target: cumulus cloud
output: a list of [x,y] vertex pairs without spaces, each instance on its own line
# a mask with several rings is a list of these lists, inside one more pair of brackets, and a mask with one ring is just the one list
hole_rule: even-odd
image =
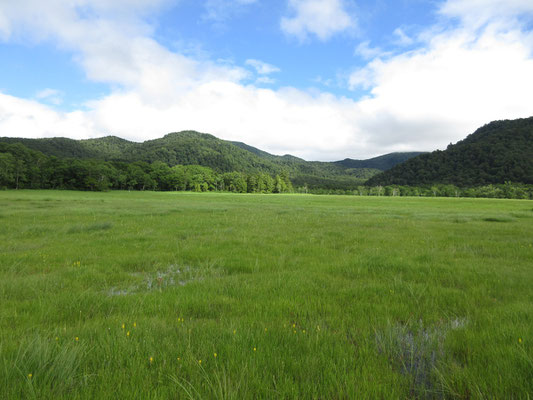
[[375,118],[365,118],[365,130],[373,132],[371,142],[379,145],[411,143],[428,138],[438,147],[443,148],[447,142],[459,140],[479,126],[496,119],[527,117],[533,115],[533,75],[527,71],[533,71],[531,34],[517,30],[502,30],[490,25],[480,33],[465,29],[459,29],[434,36],[423,48],[384,60],[376,59],[363,68],[353,72],[349,81],[352,88],[362,87],[371,90],[371,96],[359,102],[362,112]]
[[79,139],[102,136],[103,131],[99,131],[86,113],[81,111],[77,111],[66,113],[54,111],[53,109],[36,101],[17,98],[0,92],[0,131],[2,136],[19,137],[55,137],[59,136]]
[[355,18],[346,11],[346,7],[343,0],[289,0],[289,8],[293,15],[289,17],[283,17],[281,21],[281,28],[283,32],[289,36],[294,36],[301,40],[305,40],[310,35],[314,35],[323,41],[327,40],[334,35],[355,28]]
[[[79,138],[96,137],[111,134],[138,141],[157,138],[168,132],[190,129],[208,132],[225,139],[242,141],[277,154],[291,153],[308,159],[331,160],[349,157],[364,158],[392,151],[431,150],[462,138],[479,126],[495,119],[533,116],[533,33],[520,23],[502,24],[497,14],[489,18],[482,28],[468,28],[465,23],[456,28],[429,30],[416,39],[418,48],[402,54],[377,55],[363,68],[351,73],[349,84],[354,90],[364,86],[370,94],[362,99],[341,97],[322,92],[309,92],[293,88],[267,89],[250,84],[250,72],[245,68],[225,62],[199,60],[165,48],[152,37],[152,28],[142,17],[157,11],[152,0],[79,0],[75,3],[60,1],[20,0],[0,3],[0,31],[6,40],[13,37],[52,41],[73,54],[89,79],[110,84],[111,94],[86,102],[83,110],[65,113],[36,100],[26,100],[0,93],[0,135],[32,137],[65,136]],[[269,79],[276,67],[251,59],[245,65],[255,69],[260,78]],[[440,11],[444,19],[461,15],[457,9],[442,7]],[[120,3],[129,11],[108,10]],[[449,0],[450,7],[458,2]],[[156,6],[165,7],[161,0]]]

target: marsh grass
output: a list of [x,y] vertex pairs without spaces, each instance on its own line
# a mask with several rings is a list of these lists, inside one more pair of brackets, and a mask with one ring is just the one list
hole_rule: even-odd
[[181,265],[171,264],[165,269],[159,269],[154,272],[131,272],[128,274],[140,283],[131,285],[126,288],[121,288],[113,287],[108,290],[107,294],[110,296],[119,296],[133,294],[145,291],[151,291],[156,290],[160,292],[169,288],[179,286],[184,286],[192,282],[201,281],[207,278],[213,278],[222,276],[225,272],[223,269],[217,268],[215,261],[206,262],[199,266]]
[[425,327],[422,320],[417,323],[393,324],[389,322],[384,330],[375,332],[376,344],[379,352],[387,356],[392,367],[405,375],[409,376],[410,384],[410,396],[416,398],[437,398],[448,395],[440,381],[438,367],[446,361],[446,355],[444,347],[446,336],[449,330],[461,329],[467,324],[465,319],[454,319],[446,323],[441,322],[432,327]]
[[77,387],[83,386],[84,378],[80,373],[80,364],[87,350],[82,344],[73,345],[69,344],[60,344],[44,338],[37,336],[28,340],[23,340],[14,354],[13,358],[3,358],[2,387],[7,388],[14,382],[24,381],[26,385],[20,385],[20,397],[40,399],[66,395]]
[[450,398],[525,398],[533,392],[533,270],[533,225],[530,218],[514,216],[530,213],[530,201],[485,199],[390,198],[290,195],[253,195],[128,192],[88,193],[62,191],[1,191],[2,216],[0,234],[0,397],[4,399],[184,398],[257,399]]

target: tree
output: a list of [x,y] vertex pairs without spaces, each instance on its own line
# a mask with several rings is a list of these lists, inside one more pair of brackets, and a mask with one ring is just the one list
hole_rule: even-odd
[[14,187],[15,181],[14,171],[15,169],[15,159],[13,155],[8,153],[0,153],[0,188],[10,188]]

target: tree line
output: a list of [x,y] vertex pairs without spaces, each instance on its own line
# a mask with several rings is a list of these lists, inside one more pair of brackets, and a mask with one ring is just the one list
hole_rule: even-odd
[[507,182],[503,184],[495,184],[467,187],[460,187],[449,184],[440,184],[420,186],[389,185],[383,186],[379,185],[373,186],[357,186],[356,188],[348,190],[342,189],[332,189],[300,187],[296,188],[296,192],[301,193],[346,195],[367,196],[403,196],[426,197],[457,197],[490,198],[525,199],[533,199],[533,185]]
[[503,184],[494,184],[466,187],[462,187],[450,184],[412,185],[352,185],[334,187],[333,182],[322,181],[309,184],[299,182],[295,191],[287,172],[274,175],[264,172],[246,173],[237,171],[220,173],[208,167],[197,165],[180,165],[170,166],[161,160],[150,163],[141,161],[135,162],[106,161],[91,159],[60,158],[29,149],[20,143],[0,143],[0,189],[59,189],[97,191],[116,190],[149,190],[172,191],[225,191],[243,193],[283,193],[296,191],[300,193],[350,195],[367,196],[411,196],[434,197],[469,197],[533,199],[533,185],[507,182]]
[[279,193],[292,192],[293,188],[287,172],[282,172],[273,176],[264,172],[249,173],[237,172],[218,173],[208,167],[197,165],[176,165],[171,167],[161,160],[150,163],[141,161],[132,163],[89,159],[70,159],[48,156],[30,149],[19,143],[0,143],[0,188],[8,189],[60,189],[98,191],[114,190],[209,191],[226,191],[244,193]]

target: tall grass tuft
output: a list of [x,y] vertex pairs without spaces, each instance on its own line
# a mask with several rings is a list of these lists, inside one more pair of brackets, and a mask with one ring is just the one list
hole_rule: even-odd
[[83,384],[84,380],[80,373],[80,366],[87,351],[86,347],[81,343],[69,344],[60,344],[53,340],[37,336],[29,340],[23,341],[11,357],[2,358],[3,363],[0,381],[0,386],[7,389],[6,398],[16,398],[20,396],[27,398],[52,398],[66,395],[76,387]]
[[384,330],[375,332],[375,338],[377,346],[379,352],[386,355],[393,368],[410,377],[410,395],[419,398],[433,398],[437,393],[437,381],[435,373],[437,365],[444,357],[443,341],[446,335],[446,328],[425,328],[421,320],[416,324],[393,324],[389,322]]

